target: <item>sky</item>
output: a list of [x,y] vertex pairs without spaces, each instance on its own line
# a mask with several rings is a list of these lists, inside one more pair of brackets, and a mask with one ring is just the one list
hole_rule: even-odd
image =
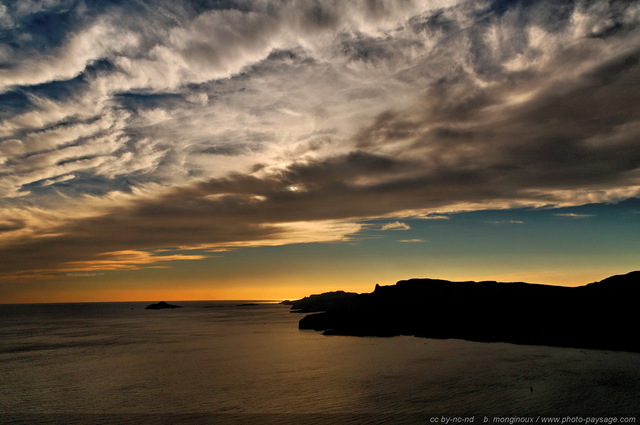
[[640,269],[640,3],[627,1],[405,0],[153,0],[0,0],[0,303],[204,299],[285,299],[334,290],[370,292],[375,285],[416,277],[468,280],[522,281],[575,286]]

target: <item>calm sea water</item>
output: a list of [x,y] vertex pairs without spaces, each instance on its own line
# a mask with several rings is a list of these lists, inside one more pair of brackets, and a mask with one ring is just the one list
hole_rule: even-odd
[[399,337],[387,338],[327,337],[312,331],[298,331],[297,322],[302,316],[290,313],[288,307],[276,304],[238,306],[241,302],[178,302],[185,308],[172,310],[145,310],[146,303],[109,303],[30,305],[0,305],[0,423],[38,422],[43,423],[124,423],[128,422],[171,423],[198,421],[203,423],[296,422],[361,423],[428,422],[434,417],[475,417],[475,423],[482,423],[483,417],[556,415],[632,417],[640,413],[640,354],[621,352]]

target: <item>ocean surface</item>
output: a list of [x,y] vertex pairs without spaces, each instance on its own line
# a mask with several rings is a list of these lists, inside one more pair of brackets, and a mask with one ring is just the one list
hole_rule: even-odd
[[446,418],[484,423],[485,415],[491,423],[508,423],[493,418],[535,418],[540,424],[540,417],[637,417],[640,411],[640,354],[636,353],[404,337],[376,338],[325,336],[318,332],[298,330],[297,323],[302,315],[290,313],[289,307],[273,303],[241,306],[248,301],[203,301],[195,302],[173,302],[185,308],[169,310],[145,310],[146,303],[109,303],[0,305],[0,423],[436,423],[446,423]]

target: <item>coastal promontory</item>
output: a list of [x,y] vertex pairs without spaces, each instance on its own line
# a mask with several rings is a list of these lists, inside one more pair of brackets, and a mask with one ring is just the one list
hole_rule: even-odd
[[414,279],[401,281],[389,286],[376,285],[374,292],[340,297],[340,302],[326,302],[331,296],[315,295],[291,304],[302,312],[322,311],[303,317],[299,323],[299,328],[323,331],[325,335],[378,336],[409,335],[432,338],[455,338],[464,340],[634,351],[640,352],[640,338],[636,329],[640,323],[636,312],[640,302],[640,270],[623,275],[613,276],[598,282],[576,287],[533,284],[518,282],[471,281],[459,282],[431,279]]

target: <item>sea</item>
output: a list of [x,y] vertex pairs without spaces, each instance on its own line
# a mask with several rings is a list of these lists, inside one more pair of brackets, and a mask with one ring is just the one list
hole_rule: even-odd
[[230,423],[372,424],[547,423],[637,423],[640,419],[640,353],[420,338],[403,336],[389,338],[325,336],[318,332],[297,329],[302,315],[290,312],[289,307],[275,302],[245,301],[171,302],[184,308],[160,310],[145,310],[146,302],[0,305],[0,424],[189,424]]

